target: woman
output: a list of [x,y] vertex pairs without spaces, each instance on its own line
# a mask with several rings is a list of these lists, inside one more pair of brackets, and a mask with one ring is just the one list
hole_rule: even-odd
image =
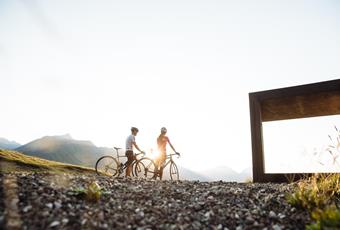
[[157,141],[158,148],[159,152],[159,156],[157,157],[155,161],[157,169],[156,170],[157,173],[154,177],[155,179],[157,176],[157,174],[158,174],[161,180],[162,180],[163,169],[162,167],[166,159],[166,147],[167,143],[168,143],[174,152],[177,153],[175,149],[171,143],[168,137],[166,136],[167,130],[165,127],[162,127],[161,130],[161,134],[158,136]]

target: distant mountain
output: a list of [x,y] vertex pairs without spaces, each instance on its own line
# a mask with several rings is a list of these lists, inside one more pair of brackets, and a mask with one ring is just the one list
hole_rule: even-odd
[[1,138],[0,136],[0,149],[5,149],[12,150],[17,148],[21,146],[22,145],[14,141],[10,141],[4,138]]
[[252,168],[250,167],[245,168],[239,175],[240,175],[241,182],[245,182],[245,181],[253,179],[252,178]]
[[251,178],[251,173],[249,169],[248,168],[243,171],[240,173],[237,172],[227,166],[220,166],[218,167],[212,168],[207,170],[201,171],[199,173],[205,176],[211,181],[221,180],[226,181],[244,182],[248,179]]
[[68,134],[60,136],[46,136],[39,139],[35,140],[16,149],[18,151],[23,153],[27,155],[38,157],[49,160],[78,165],[86,166],[90,167],[94,167],[95,163],[99,157],[107,153],[112,153],[112,150],[108,148],[99,148],[89,141],[75,140]]
[[[205,176],[198,173],[194,171],[177,164],[178,169],[179,173],[179,178],[182,180],[192,180],[205,181],[209,181],[209,178],[205,177]],[[163,174],[163,179],[170,179],[169,169],[169,165],[164,169]]]

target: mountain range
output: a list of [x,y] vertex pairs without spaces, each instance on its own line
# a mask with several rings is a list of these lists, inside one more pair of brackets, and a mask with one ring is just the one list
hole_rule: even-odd
[[[102,147],[97,147],[91,141],[75,140],[68,134],[65,135],[57,136],[46,136],[35,140],[21,146],[15,142],[11,142],[3,138],[0,138],[0,149],[12,149],[30,156],[38,157],[44,159],[77,165],[90,167],[94,167],[97,160],[104,155],[115,155],[113,149]],[[238,173],[227,166],[216,167],[208,170],[196,171],[191,170],[178,164],[178,168],[180,173],[180,179],[206,181],[215,181],[217,180],[242,182],[251,178],[251,169],[247,168],[243,172]],[[164,178],[167,179],[168,173],[164,172]]]
[[227,166],[219,166],[206,170],[200,171],[200,174],[205,175],[207,175],[208,181],[220,180],[225,181],[230,181],[243,182],[248,180],[252,178],[252,172],[250,167],[245,169],[241,172],[239,173]]
[[21,146],[20,144],[14,141],[6,140],[8,139],[2,138],[0,136],[0,149],[5,149],[12,150],[17,148]]
[[95,146],[92,142],[88,141],[75,140],[68,134],[60,136],[46,136],[23,145],[16,149],[15,150],[23,153],[27,155],[38,157],[49,160],[72,164],[85,166],[93,168],[98,158],[102,156],[107,154],[112,153],[112,149],[100,147]]

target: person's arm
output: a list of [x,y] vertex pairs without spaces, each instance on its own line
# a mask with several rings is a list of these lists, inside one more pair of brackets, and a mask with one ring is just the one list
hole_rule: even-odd
[[141,152],[144,152],[141,150],[140,149],[134,140],[133,144],[136,149]]
[[171,143],[168,137],[168,142],[171,148],[172,148],[175,153],[177,153],[175,149]]

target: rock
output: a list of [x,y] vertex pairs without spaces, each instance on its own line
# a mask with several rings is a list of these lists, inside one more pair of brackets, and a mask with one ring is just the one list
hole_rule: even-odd
[[62,207],[61,203],[60,203],[56,201],[55,203],[54,201],[54,205],[56,209],[58,209]]
[[51,203],[47,203],[46,206],[47,207],[51,209],[53,208],[53,204]]
[[247,216],[245,222],[247,225],[253,224],[254,223],[254,219],[250,216]]
[[2,214],[0,217],[0,226],[4,226],[4,216]]
[[274,225],[273,227],[272,225],[273,230],[281,230],[282,228],[278,225]]
[[286,215],[279,213],[278,216],[281,220],[282,219],[286,217]]
[[52,228],[57,226],[61,224],[60,223],[59,221],[54,221],[48,226]]
[[25,206],[23,209],[23,212],[27,212],[31,210],[32,208],[32,206],[31,205],[27,205],[29,206]]
[[275,212],[274,211],[270,211],[269,213],[269,217],[272,218],[276,218],[277,217]]

